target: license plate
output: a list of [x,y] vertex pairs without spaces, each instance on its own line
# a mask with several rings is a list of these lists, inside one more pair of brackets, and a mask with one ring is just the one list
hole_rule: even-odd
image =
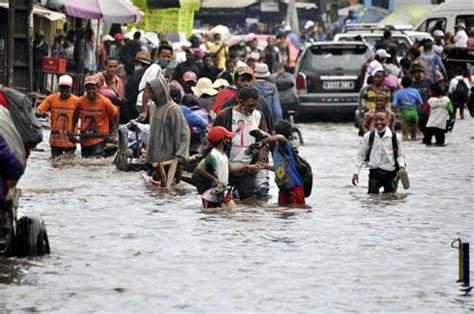
[[328,90],[347,90],[355,88],[353,87],[355,86],[353,81],[326,81],[324,82],[323,83],[323,89]]

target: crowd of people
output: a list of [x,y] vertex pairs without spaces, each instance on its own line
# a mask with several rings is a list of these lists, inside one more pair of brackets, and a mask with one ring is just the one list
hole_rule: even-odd
[[464,119],[464,109],[466,105],[474,112],[474,91],[471,80],[471,69],[466,61],[457,63],[455,67],[447,68],[444,63],[445,57],[453,47],[474,47],[474,37],[468,38],[465,23],[457,23],[455,36],[445,36],[439,29],[433,32],[436,41],[424,40],[409,48],[406,54],[399,59],[397,55],[398,48],[393,41],[389,30],[385,31],[383,41],[377,44],[375,56],[362,65],[361,76],[364,85],[360,94],[360,105],[365,111],[363,122],[360,131],[363,138],[358,154],[358,161],[353,174],[353,184],[357,185],[359,170],[362,165],[367,162],[370,170],[369,179],[369,193],[375,193],[383,185],[385,192],[393,192],[395,186],[393,178],[397,177],[405,180],[404,185],[408,185],[403,152],[400,139],[395,134],[397,115],[400,120],[403,141],[411,140],[416,142],[419,131],[423,134],[422,144],[431,145],[434,136],[436,145],[445,146],[445,132],[451,132],[458,112],[460,119]]
[[[82,158],[105,156],[107,143],[116,141],[118,125],[128,124],[140,127],[146,140],[143,151],[143,157],[148,179],[152,183],[160,182],[160,174],[155,164],[178,159],[178,174],[187,163],[191,154],[202,153],[207,156],[198,165],[195,172],[202,174],[201,179],[212,185],[202,192],[203,204],[206,208],[232,204],[232,199],[238,198],[242,200],[252,197],[266,198],[269,192],[269,171],[275,171],[277,184],[280,188],[279,205],[305,206],[304,178],[297,172],[300,158],[297,151],[290,146],[292,125],[284,119],[288,111],[297,109],[298,105],[294,76],[290,72],[290,58],[277,48],[281,40],[288,40],[284,35],[279,39],[269,38],[267,48],[259,50],[254,39],[246,46],[241,46],[231,51],[217,34],[199,43],[191,37],[191,46],[183,48],[186,60],[174,65],[174,51],[171,45],[163,43],[154,52],[143,45],[140,40],[140,32],[136,32],[133,39],[121,47],[106,44],[112,37],[104,36],[103,49],[103,66],[94,71],[86,66],[88,76],[84,80],[84,96],[72,94],[73,76],[62,75],[57,82],[59,92],[49,95],[38,107],[39,115],[50,113],[51,133],[49,141],[53,159],[65,155],[73,155],[79,142]],[[132,58],[123,52],[136,41],[137,45]],[[115,41],[121,40],[120,34],[115,34]],[[269,164],[269,153],[273,156],[273,163]],[[216,193],[216,185],[224,189]],[[256,130],[262,131],[259,137],[255,135]],[[228,188],[228,183],[233,187],[232,192]]]
[[[119,33],[104,36],[98,53],[94,50],[92,30],[57,37],[51,53],[67,59],[69,69],[87,74],[84,83],[84,96],[72,94],[73,77],[64,74],[58,81],[59,92],[51,94],[37,107],[40,113],[50,112],[51,130],[50,143],[52,157],[74,154],[78,142],[83,157],[97,157],[106,155],[106,143],[116,141],[118,126],[129,123],[140,126],[146,136],[144,160],[150,182],[158,182],[161,175],[154,165],[177,158],[180,170],[186,165],[191,153],[205,153],[195,172],[206,188],[200,190],[205,208],[233,204],[233,198],[266,197],[269,191],[269,171],[275,171],[275,181],[280,190],[279,205],[303,206],[308,195],[301,157],[291,145],[292,125],[285,120],[289,112],[299,108],[290,45],[293,39],[301,46],[301,42],[288,29],[276,37],[268,36],[266,48],[260,49],[256,37],[229,48],[218,33],[200,40],[197,36],[190,37],[190,46],[183,47],[186,60],[177,64],[173,47],[165,42],[155,49],[146,45],[138,31],[129,39]],[[385,32],[383,40],[377,45],[374,57],[361,66],[362,87],[360,94],[361,107],[366,111],[360,135],[364,135],[352,181],[357,185],[359,170],[363,163],[370,165],[369,193],[378,193],[382,186],[386,192],[394,192],[393,178],[400,178],[405,186],[408,182],[400,137],[395,132],[397,117],[401,118],[402,140],[416,140],[419,129],[424,133],[423,143],[430,144],[434,135],[437,145],[444,145],[446,121],[453,121],[457,110],[463,120],[465,104],[472,102],[471,83],[466,68],[446,69],[442,55],[453,46],[468,47],[472,42],[465,33],[465,25],[459,22],[453,42],[444,41],[445,34],[434,32],[435,40],[417,43],[400,59],[390,31]],[[327,39],[318,30],[317,25],[310,24],[302,37],[307,41]],[[43,34],[38,34],[34,47],[37,57],[49,51],[42,38]]]

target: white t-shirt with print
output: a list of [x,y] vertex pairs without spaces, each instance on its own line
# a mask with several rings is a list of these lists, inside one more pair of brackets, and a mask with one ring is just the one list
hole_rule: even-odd
[[429,98],[428,102],[430,109],[429,118],[426,127],[432,127],[442,129],[446,129],[446,122],[448,118],[449,114],[448,107],[451,100],[446,96],[441,97],[433,97]]
[[232,113],[232,126],[231,131],[236,133],[236,134],[232,141],[232,145],[229,159],[231,163],[240,163],[249,164],[251,160],[252,156],[245,154],[245,151],[250,145],[255,143],[255,138],[250,135],[250,131],[254,129],[258,129],[261,121],[261,114],[258,110],[254,110],[251,115],[246,115],[234,109]]

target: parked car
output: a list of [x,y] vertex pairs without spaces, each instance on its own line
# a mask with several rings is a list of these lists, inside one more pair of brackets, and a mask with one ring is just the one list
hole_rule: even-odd
[[442,30],[444,33],[449,32],[453,34],[455,33],[454,26],[461,22],[465,23],[467,30],[471,29],[474,25],[474,6],[472,0],[455,0],[450,1],[448,0],[437,7],[417,25],[416,29],[420,31],[432,33],[436,30]]
[[362,42],[318,42],[306,46],[300,55],[296,68],[296,81],[300,102],[299,112],[298,116],[300,120],[317,120],[350,121],[358,105],[359,92],[362,86],[358,77],[361,65],[374,55],[368,45]]

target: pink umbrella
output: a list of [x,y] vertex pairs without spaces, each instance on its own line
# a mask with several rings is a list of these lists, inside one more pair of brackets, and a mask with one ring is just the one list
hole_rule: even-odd
[[64,5],[64,10],[68,15],[85,19],[102,19],[107,22],[120,24],[135,23],[141,20],[141,15],[139,9],[124,0],[83,0],[79,1],[75,0],[67,0]]

